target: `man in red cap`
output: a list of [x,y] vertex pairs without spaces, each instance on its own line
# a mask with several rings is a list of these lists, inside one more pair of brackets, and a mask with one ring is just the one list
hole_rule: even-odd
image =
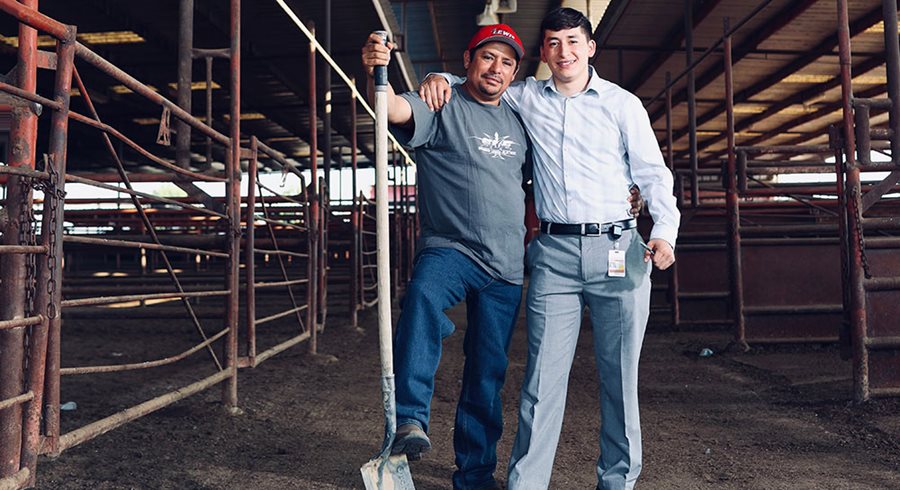
[[[414,461],[432,446],[427,436],[434,379],[441,356],[442,340],[456,328],[443,311],[465,300],[467,304],[467,323],[464,344],[466,358],[454,430],[454,442],[457,470],[452,477],[455,489],[498,489],[493,476],[497,463],[496,446],[503,427],[500,393],[508,364],[507,351],[521,302],[523,273],[524,208],[523,173],[528,145],[524,129],[515,114],[500,98],[516,74],[524,50],[518,36],[509,26],[498,24],[479,29],[463,56],[468,81],[454,89],[454,98],[439,112],[431,111],[415,92],[397,95],[388,87],[388,120],[398,141],[416,149],[421,235],[413,274],[404,298],[394,340],[398,429],[393,453],[404,453]],[[375,66],[389,63],[391,45],[383,46],[378,35],[372,35],[362,51],[362,61],[368,72],[370,100],[374,91],[372,75]]]

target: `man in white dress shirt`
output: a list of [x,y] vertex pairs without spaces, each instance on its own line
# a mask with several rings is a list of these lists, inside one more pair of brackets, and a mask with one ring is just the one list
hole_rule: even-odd
[[[632,489],[643,466],[637,392],[639,355],[649,313],[651,262],[661,270],[674,263],[674,249],[680,217],[673,194],[673,177],[666,167],[645,109],[635,95],[598,77],[588,62],[596,50],[589,19],[575,9],[557,8],[542,21],[541,58],[553,72],[551,80],[541,81],[532,78],[510,86],[502,98],[520,115],[533,144],[536,207],[542,234],[530,244],[526,257],[531,275],[527,297],[528,329],[528,360],[521,394],[518,431],[509,467],[509,490],[548,489],[563,417],[569,376],[585,304],[589,307],[600,387],[601,414],[600,456],[597,463],[598,489]],[[624,202],[631,183],[639,185],[654,223],[648,244],[643,242]],[[431,76],[419,91],[424,101],[437,110],[448,98],[446,79],[458,82],[453,76]]]

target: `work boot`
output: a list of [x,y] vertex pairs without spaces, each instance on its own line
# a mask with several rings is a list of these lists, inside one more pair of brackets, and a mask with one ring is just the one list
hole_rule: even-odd
[[391,450],[391,454],[406,454],[409,461],[416,461],[421,459],[421,455],[431,449],[431,443],[425,432],[418,425],[412,424],[403,424],[398,427],[396,437]]

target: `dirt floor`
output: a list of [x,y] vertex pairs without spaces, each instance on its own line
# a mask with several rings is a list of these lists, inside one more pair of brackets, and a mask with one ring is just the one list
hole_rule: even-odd
[[[765,348],[746,354],[723,353],[728,333],[671,332],[657,326],[648,332],[642,357],[640,390],[645,451],[644,466],[638,489],[900,489],[900,400],[876,400],[862,405],[851,403],[850,363],[842,361],[833,347]],[[304,344],[240,373],[241,415],[233,416],[223,411],[218,388],[196,395],[63,453],[57,460],[42,460],[38,467],[38,489],[155,489],[159,488],[362,489],[359,467],[377,452],[382,436],[374,313],[364,314],[360,331],[348,326],[334,309],[319,345],[321,355],[311,356]],[[551,484],[553,489],[594,489],[599,419],[596,381],[589,335],[582,335],[572,376],[565,422]],[[411,468],[418,489],[448,489],[453,468],[452,421],[463,361],[460,331],[447,340],[433,405],[432,438],[436,448]],[[147,393],[128,395],[127,380],[110,376],[65,379],[62,401],[77,401],[79,409],[63,414],[63,426],[70,429],[148,398]],[[91,329],[113,335],[121,328],[117,323],[71,319],[65,326],[70,351],[99,347],[100,354],[71,354],[63,363],[101,363],[100,357],[141,358],[143,347],[168,341],[159,330],[162,322],[144,321],[152,326],[130,329],[131,337],[118,345],[77,335]],[[504,396],[507,429],[499,445],[500,467],[496,475],[502,484],[516,425],[517,391],[524,372],[525,330],[521,321],[512,346],[512,361]],[[180,385],[163,371],[153,374],[160,389],[171,389]],[[460,330],[466,327],[463,307],[450,311]],[[198,365],[209,365],[208,357],[197,353]],[[704,347],[715,351],[709,358],[698,355]]]

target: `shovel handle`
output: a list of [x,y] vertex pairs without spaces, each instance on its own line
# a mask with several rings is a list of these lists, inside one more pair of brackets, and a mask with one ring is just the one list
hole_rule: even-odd
[[[387,72],[387,67],[383,65],[374,66],[374,84],[377,91],[379,87],[385,87],[388,85]],[[376,34],[381,37],[382,44],[386,46],[388,39],[388,32],[383,30],[377,30],[372,33]]]
[[[383,401],[385,420],[385,451],[389,451],[396,429],[396,409],[394,387],[390,277],[389,211],[388,178],[388,141],[387,72],[385,66],[376,66],[374,71],[375,95],[375,118],[376,216],[376,249],[378,302],[377,306]],[[388,34],[383,31],[375,31],[386,44]]]

